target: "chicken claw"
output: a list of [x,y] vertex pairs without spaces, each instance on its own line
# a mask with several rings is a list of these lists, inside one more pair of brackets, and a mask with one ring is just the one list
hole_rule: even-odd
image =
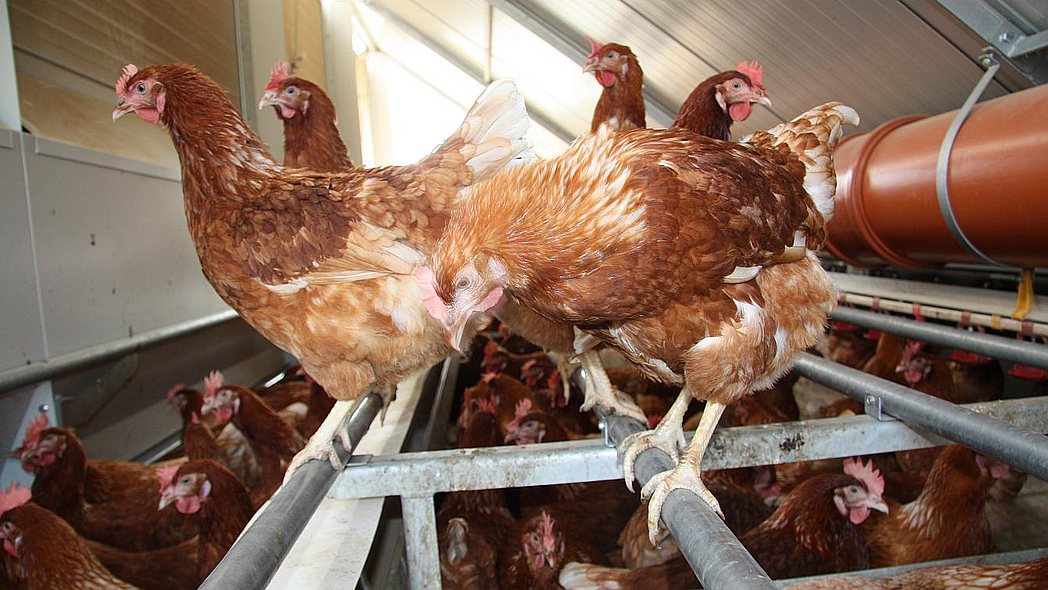
[[723,518],[723,513],[715,496],[710,492],[701,479],[699,469],[691,465],[689,460],[685,458],[673,470],[662,472],[651,478],[641,491],[642,500],[648,501],[648,526],[649,540],[653,546],[657,546],[660,539],[660,520],[662,507],[669,494],[675,489],[684,489],[692,491],[701,498]]
[[598,352],[594,350],[588,350],[580,355],[581,364],[587,375],[587,383],[584,401],[579,411],[587,411],[598,405],[616,414],[632,418],[643,424],[648,422],[643,412],[633,401],[629,396],[619,391],[613,387],[604,369]]
[[337,471],[342,469],[344,465],[333,445],[336,437],[346,449],[352,448],[348,426],[351,411],[354,406],[354,401],[337,401],[333,406],[324,421],[305,446],[293,459],[285,472],[284,483],[288,482],[296,471],[307,462],[316,459],[330,462],[332,468]]
[[621,459],[625,481],[629,490],[633,492],[634,472],[634,464],[639,454],[651,448],[656,448],[665,452],[673,462],[677,462],[681,453],[686,446],[682,425],[684,415],[692,397],[689,390],[686,386],[681,391],[674,403],[655,429],[635,433],[626,438],[620,446]]
[[649,540],[654,546],[659,538],[661,510],[666,499],[673,490],[684,489],[694,492],[723,518],[724,516],[718,501],[701,480],[700,471],[700,464],[706,448],[725,408],[724,404],[708,401],[699,425],[691,442],[674,469],[657,474],[650,479],[641,490],[641,498],[648,500],[648,522]]

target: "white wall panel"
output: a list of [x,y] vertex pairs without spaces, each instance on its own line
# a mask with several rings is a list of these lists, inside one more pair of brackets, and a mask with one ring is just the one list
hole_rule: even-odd
[[216,312],[226,308],[203,277],[186,228],[180,184],[175,171],[25,135],[29,185],[49,353],[53,356]]
[[45,354],[30,236],[29,218],[23,176],[20,134],[0,129],[0,191],[0,247],[0,274],[4,286],[0,291],[0,360],[0,371],[45,358]]

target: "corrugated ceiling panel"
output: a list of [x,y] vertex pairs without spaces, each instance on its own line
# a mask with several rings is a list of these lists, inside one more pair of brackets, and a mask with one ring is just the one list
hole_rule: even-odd
[[408,24],[439,44],[458,58],[469,64],[479,72],[483,72],[486,58],[486,18],[487,3],[483,0],[464,0],[453,2],[430,2],[410,0],[371,0],[368,4],[392,12]]
[[581,67],[503,13],[496,11],[493,30],[493,74],[497,77],[511,77],[518,83],[529,103],[533,103],[568,133],[575,136],[588,131],[594,106],[600,94],[600,89],[591,76],[582,74]]
[[[938,113],[958,107],[981,74],[981,69],[898,2],[839,2],[831,0],[782,0],[740,4],[734,0],[631,0],[612,2],[601,0],[517,0],[542,15],[570,36],[590,35],[602,42],[617,41],[632,46],[645,72],[646,87],[676,108],[698,82],[715,72],[733,67],[743,59],[760,59],[765,66],[765,83],[774,102],[774,114],[788,118],[827,100],[842,100],[858,109],[863,118],[863,129],[869,129],[886,120],[912,113]],[[747,122],[736,126],[736,135],[776,124],[778,119],[765,109],[757,109]],[[999,96],[1005,91],[994,82],[985,96]]]
[[[371,34],[375,36],[383,54],[394,60],[405,69],[427,82],[464,108],[469,108],[484,87],[467,74],[458,69],[418,41],[410,37],[395,24],[378,13],[362,6],[360,11]],[[545,157],[551,156],[563,150],[565,143],[546,131],[536,127],[529,137],[535,145],[536,152]],[[449,134],[460,121],[448,121]],[[533,99],[524,92],[530,106]]]
[[[765,67],[765,81],[779,113],[789,117],[824,101],[840,100],[858,109],[866,130],[886,120],[913,113],[935,114],[959,107],[981,74],[982,70],[898,2],[839,2],[828,0],[782,0],[775,2],[748,3],[744,11],[732,0],[710,0],[700,3],[672,0],[635,0],[634,6],[672,36],[715,63],[735,63],[742,55],[760,58]],[[994,83],[985,94],[989,97],[1003,95],[1003,89]]]

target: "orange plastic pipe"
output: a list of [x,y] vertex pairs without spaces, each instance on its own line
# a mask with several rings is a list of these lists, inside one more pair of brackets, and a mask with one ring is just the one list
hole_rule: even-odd
[[[892,265],[913,268],[927,268],[947,263],[984,263],[981,259],[953,238],[944,221],[936,198],[935,173],[940,144],[956,112],[930,117],[914,116],[891,120],[871,132],[849,137],[839,144],[834,154],[838,178],[835,213],[829,225],[829,251],[843,261],[858,266]],[[1020,267],[1048,266],[1048,84],[978,104],[969,115],[954,144],[949,169],[950,201],[961,229],[978,249],[1000,263]]]

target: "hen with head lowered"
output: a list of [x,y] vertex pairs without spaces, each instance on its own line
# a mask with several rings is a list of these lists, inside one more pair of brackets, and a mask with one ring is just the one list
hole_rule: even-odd
[[[699,463],[725,405],[754,390],[766,388],[789,369],[793,353],[811,346],[821,333],[837,291],[812,251],[822,245],[836,187],[831,152],[845,123],[858,123],[854,109],[832,102],[740,144],[709,139],[683,129],[612,132],[605,127],[578,140],[560,156],[512,170],[467,189],[468,197],[454,216],[432,256],[432,268],[419,271],[429,312],[454,336],[473,313],[486,311],[506,294],[550,320],[576,326],[620,352],[653,379],[685,387],[656,430],[631,439],[624,464],[627,481],[631,485],[633,460],[641,450],[655,445],[677,459],[683,438],[682,419],[692,396],[708,401],[695,437],[677,468],[650,481],[644,495],[653,496],[648,529],[655,538],[661,503],[673,488],[692,489],[714,507],[718,504],[699,479]],[[592,371],[594,387],[586,389],[587,403],[615,407],[617,401],[605,373]]]

